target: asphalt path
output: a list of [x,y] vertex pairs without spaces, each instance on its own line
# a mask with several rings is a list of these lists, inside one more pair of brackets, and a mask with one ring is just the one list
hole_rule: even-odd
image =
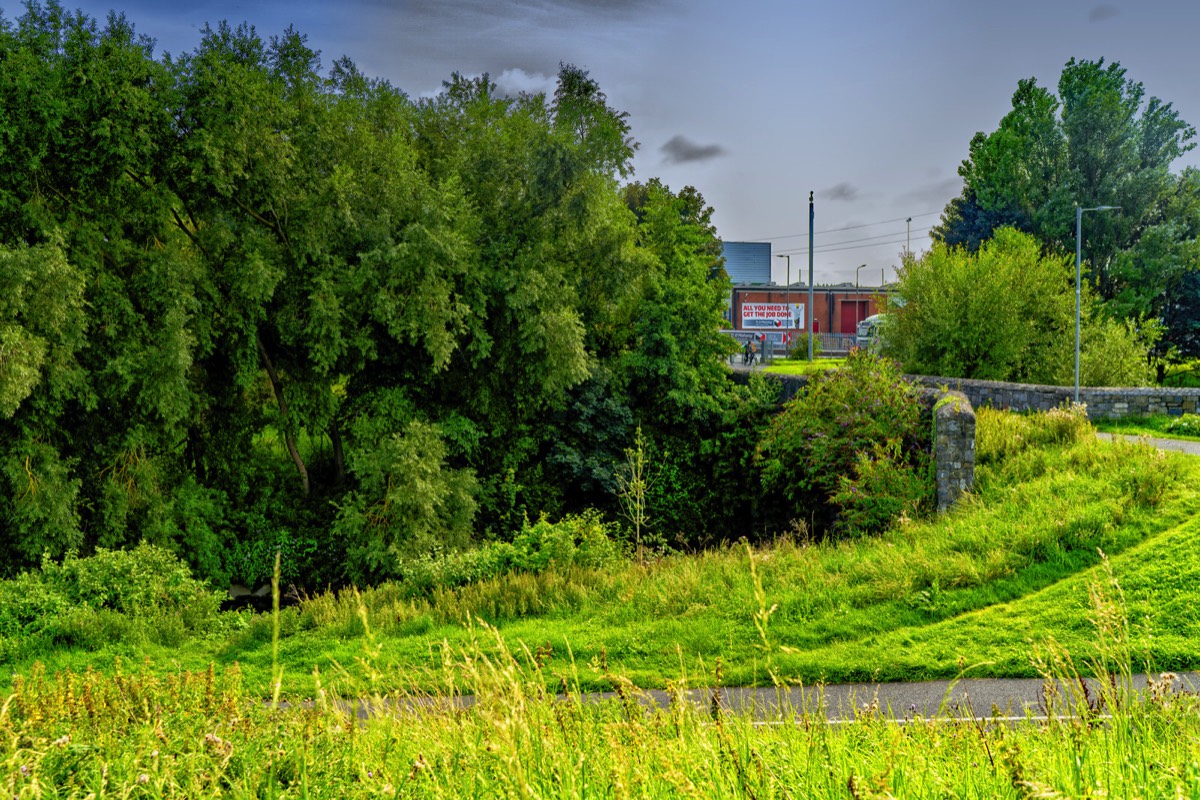
[[[1037,679],[968,679],[894,683],[863,683],[747,688],[692,689],[677,697],[703,715],[722,713],[749,716],[762,723],[789,723],[822,717],[839,724],[868,718],[904,721],[919,719],[968,720],[986,722],[1014,722],[1093,713],[1104,715],[1103,686],[1093,677],[1066,682]],[[407,697],[403,699],[344,703],[343,708],[361,718],[402,710],[450,710],[471,708],[477,701],[473,695],[452,697]],[[1156,681],[1176,692],[1196,693],[1200,683],[1200,672],[1154,675]],[[670,708],[672,700],[667,690],[633,690],[629,697],[649,712]],[[622,697],[613,691],[582,694],[583,704],[619,702]],[[1146,674],[1129,676],[1127,688],[1137,697],[1145,697],[1148,685]],[[559,694],[558,699],[564,703],[572,698]]]

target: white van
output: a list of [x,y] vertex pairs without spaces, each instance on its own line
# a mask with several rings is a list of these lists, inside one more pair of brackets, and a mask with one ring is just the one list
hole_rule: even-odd
[[885,314],[877,314],[866,318],[859,323],[856,332],[855,343],[857,347],[867,349],[877,349],[879,344],[879,333]]

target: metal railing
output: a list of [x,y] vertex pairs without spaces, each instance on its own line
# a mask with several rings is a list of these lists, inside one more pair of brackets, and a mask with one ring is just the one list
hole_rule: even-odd
[[[776,358],[805,356],[807,352],[807,343],[804,331],[791,331],[790,342],[786,341],[788,331],[765,329],[724,330],[724,332],[736,340],[743,352],[747,341],[757,341],[759,348],[758,356],[762,363],[769,363]],[[856,336],[851,334],[817,333],[818,357],[844,357],[855,346]],[[735,363],[743,356],[739,355],[731,356],[731,363]],[[765,335],[765,341],[758,341],[759,335]]]

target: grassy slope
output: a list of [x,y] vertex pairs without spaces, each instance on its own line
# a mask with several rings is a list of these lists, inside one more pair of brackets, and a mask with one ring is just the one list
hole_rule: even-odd
[[[1192,645],[1197,616],[1188,603],[1188,577],[1200,572],[1200,559],[1191,560],[1198,528],[1200,462],[1182,456],[1157,454],[1143,446],[1088,441],[1060,450],[1028,450],[979,471],[979,495],[942,519],[905,524],[881,539],[806,547],[785,542],[753,556],[763,592],[759,602],[747,552],[737,548],[606,571],[574,570],[533,575],[511,575],[412,601],[387,586],[356,596],[315,598],[303,612],[284,612],[279,656],[291,691],[311,694],[314,663],[327,675],[338,663],[354,674],[364,654],[381,669],[371,688],[387,689],[412,682],[411,669],[428,670],[431,685],[441,664],[439,642],[460,648],[482,633],[463,623],[479,619],[497,627],[512,645],[544,650],[549,675],[577,674],[586,688],[611,688],[604,666],[645,686],[661,686],[686,671],[692,684],[713,682],[719,657],[725,684],[765,682],[767,652],[782,678],[807,680],[917,679],[958,674],[960,657],[977,666],[970,675],[1028,675],[1034,631],[1077,651],[1091,641],[1083,576],[1098,561],[1097,548],[1126,555],[1112,559],[1136,617],[1153,623],[1154,636],[1144,640],[1157,667],[1182,668],[1200,663],[1200,650]],[[54,653],[50,669],[110,663],[113,654],[199,670],[210,662],[243,664],[249,685],[265,692],[272,666],[270,617],[234,617],[227,635],[169,650],[121,648],[105,653]],[[764,606],[777,605],[768,627],[772,650],[764,650],[752,616]],[[364,637],[359,605],[366,610],[372,636]],[[1160,574],[1169,566],[1184,578]],[[1156,506],[1148,501],[1167,491]]]

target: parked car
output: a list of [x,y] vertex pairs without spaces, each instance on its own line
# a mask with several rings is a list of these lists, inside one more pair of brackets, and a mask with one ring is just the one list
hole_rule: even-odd
[[877,314],[868,317],[860,322],[856,331],[855,343],[857,347],[866,349],[877,350],[880,343],[880,329],[886,316],[885,314]]

